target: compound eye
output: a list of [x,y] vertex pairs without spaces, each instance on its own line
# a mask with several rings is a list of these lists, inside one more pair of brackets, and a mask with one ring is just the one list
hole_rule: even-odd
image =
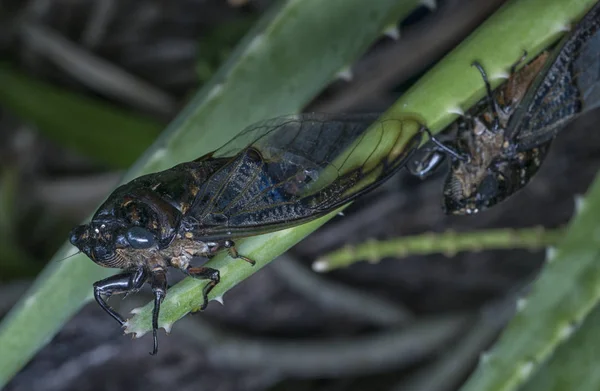
[[82,225],[75,228],[70,232],[69,236],[69,240],[71,244],[79,248],[79,244],[81,244],[81,238],[85,231],[87,227],[84,225]]
[[155,246],[156,242],[154,235],[146,229],[137,226],[128,229],[126,233],[126,238],[132,248],[137,249],[145,249]]
[[478,191],[482,199],[489,200],[497,196],[499,189],[499,184],[497,179],[494,174],[488,174],[484,179],[479,186]]

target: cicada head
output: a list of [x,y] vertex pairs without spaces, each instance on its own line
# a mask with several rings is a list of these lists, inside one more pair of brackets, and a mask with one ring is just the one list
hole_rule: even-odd
[[139,250],[161,249],[167,247],[175,237],[181,220],[181,213],[177,208],[138,180],[134,180],[128,184],[116,189],[96,212],[92,218],[91,222],[73,229],[70,235],[70,242],[98,264],[107,267],[127,268],[144,259]]
[[508,156],[502,156],[494,161],[481,173],[476,176],[465,174],[465,171],[460,171],[454,166],[447,178],[444,188],[444,208],[447,214],[473,214],[498,204],[528,184],[543,162],[550,145],[550,141],[537,147],[525,151],[515,152]]
[[130,246],[125,239],[125,234],[126,228],[122,227],[114,221],[93,221],[88,224],[81,225],[73,229],[70,234],[70,242],[97,264],[106,267],[124,268],[130,263],[117,252],[117,248],[124,249]]
[[483,177],[479,182],[466,182],[452,173],[448,176],[444,188],[444,209],[447,214],[455,214],[460,215],[477,213],[490,207],[502,201],[513,193],[510,177],[505,176],[505,173],[501,170],[496,170],[488,169]]

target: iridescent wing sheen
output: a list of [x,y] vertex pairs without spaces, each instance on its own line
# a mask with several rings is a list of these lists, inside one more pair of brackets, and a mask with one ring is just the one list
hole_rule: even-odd
[[571,120],[577,116],[600,106],[600,2],[592,8],[575,28],[573,32],[558,43],[545,67],[538,75],[523,100],[524,103],[517,108],[507,127],[507,137],[515,142],[519,150],[527,150],[549,141]]
[[402,167],[421,141],[422,125],[413,118],[379,120],[377,114],[339,115],[316,114],[277,117],[249,127],[231,141],[210,155],[207,159],[229,159],[227,163],[211,175],[201,186],[192,205],[184,217],[184,226],[198,236],[205,238],[229,236],[245,236],[269,232],[300,224],[323,215],[343,205],[380,184]]

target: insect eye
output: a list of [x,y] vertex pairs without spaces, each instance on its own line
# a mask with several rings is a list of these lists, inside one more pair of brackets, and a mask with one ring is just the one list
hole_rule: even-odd
[[77,245],[80,244],[82,235],[85,231],[86,226],[82,225],[75,228],[70,232],[69,239],[71,244],[75,246],[79,246]]
[[499,184],[495,174],[488,174],[481,183],[478,188],[478,192],[481,198],[488,200],[496,196],[498,192],[499,188]]
[[156,241],[154,235],[146,229],[137,226],[128,229],[126,233],[126,238],[129,244],[135,249],[146,249],[154,246]]

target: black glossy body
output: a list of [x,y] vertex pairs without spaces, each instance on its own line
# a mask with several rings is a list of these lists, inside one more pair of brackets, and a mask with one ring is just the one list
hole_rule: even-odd
[[204,310],[208,300],[207,295],[220,279],[218,270],[205,267],[193,267],[190,263],[195,256],[210,257],[223,248],[233,257],[253,261],[237,253],[233,239],[270,232],[298,225],[325,215],[379,185],[401,168],[420,143],[423,129],[415,119],[378,120],[378,115],[340,115],[307,114],[275,118],[251,126],[221,148],[194,161],[180,164],[168,170],[140,177],[116,189],[96,212],[90,223],[74,228],[70,241],[100,266],[125,269],[125,273],[94,283],[94,295],[99,305],[123,326],[125,320],[106,304],[105,299],[112,295],[138,291],[148,280],[155,295],[153,326],[156,353],[159,309],[167,290],[166,270],[173,266],[192,276],[210,280],[204,290]]

